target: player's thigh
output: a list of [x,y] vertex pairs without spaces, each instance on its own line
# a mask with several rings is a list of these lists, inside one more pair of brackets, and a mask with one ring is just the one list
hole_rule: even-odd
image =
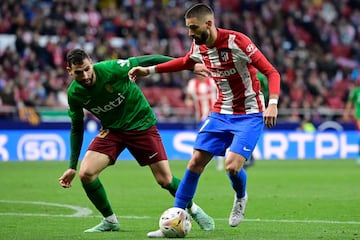
[[[218,156],[224,156],[227,148],[230,144],[232,140],[233,136],[227,123],[220,118],[224,116],[219,114],[214,116],[213,112],[204,122],[199,131],[195,140],[194,147],[195,150],[204,151],[212,154]],[[203,154],[197,152],[201,159]],[[193,157],[194,159],[194,154]]]
[[105,168],[110,164],[110,159],[108,155],[98,152],[90,150],[88,150],[85,154],[84,158],[81,163],[80,168],[80,175],[87,175],[89,176],[93,175],[97,175]]
[[94,138],[88,148],[88,151],[91,151],[103,154],[109,157],[109,161],[108,165],[114,165],[120,153],[124,150],[126,146],[125,142],[127,141],[127,138],[122,131],[118,131],[106,129],[105,129],[101,131],[100,131],[98,135]]
[[[232,142],[230,146],[229,152],[237,153],[242,156],[246,159],[249,159],[263,131],[264,125],[263,118],[260,114],[252,115],[243,118],[241,117],[237,119],[233,125],[233,132],[234,136]],[[232,157],[236,158],[236,154]]]

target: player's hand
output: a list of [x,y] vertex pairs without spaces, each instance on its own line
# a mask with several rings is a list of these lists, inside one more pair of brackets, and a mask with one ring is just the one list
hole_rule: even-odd
[[76,170],[72,169],[67,169],[64,173],[59,179],[59,184],[64,188],[70,188],[72,186],[71,183],[74,178],[76,174]]
[[194,70],[193,71],[195,74],[200,75],[204,77],[211,77],[211,72],[208,68],[207,69],[205,65],[200,63],[196,63],[194,66]]
[[149,75],[150,73],[149,69],[147,68],[149,67],[144,67],[139,66],[132,68],[128,73],[129,79],[133,82],[135,82],[139,77],[143,77]]
[[277,105],[275,104],[269,104],[265,111],[264,112],[263,117],[264,115],[264,122],[266,126],[270,128],[276,125],[277,118],[278,112]]

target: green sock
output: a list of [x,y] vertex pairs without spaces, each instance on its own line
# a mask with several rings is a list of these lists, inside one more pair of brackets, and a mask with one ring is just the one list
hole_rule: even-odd
[[107,198],[107,196],[104,188],[99,178],[96,178],[95,180],[87,184],[83,184],[83,187],[88,197],[94,205],[100,212],[104,217],[107,217],[113,214],[113,211]]
[[[170,192],[171,195],[175,197],[176,191],[177,190],[181,180],[178,178],[174,176],[173,175],[172,181],[169,185],[164,187],[166,189]],[[192,208],[190,207],[194,204],[193,203],[191,200],[190,202],[187,207],[188,208]]]

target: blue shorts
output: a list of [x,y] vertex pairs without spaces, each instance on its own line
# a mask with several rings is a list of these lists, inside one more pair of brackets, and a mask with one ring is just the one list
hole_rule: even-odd
[[194,149],[206,151],[218,156],[224,156],[227,148],[232,152],[238,153],[248,159],[251,155],[256,145],[259,138],[263,132],[264,126],[263,115],[262,113],[233,115],[216,113],[212,112],[209,116],[203,123],[196,138]]

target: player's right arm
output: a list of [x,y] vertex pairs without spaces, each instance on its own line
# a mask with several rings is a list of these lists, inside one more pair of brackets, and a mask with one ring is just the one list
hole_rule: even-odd
[[75,176],[83,140],[84,128],[84,123],[83,121],[84,115],[82,107],[80,107],[73,103],[69,93],[69,98],[68,100],[69,104],[69,108],[68,113],[71,119],[70,142],[70,160],[69,167],[59,179],[59,182],[62,187],[67,188],[71,187],[71,182]]

